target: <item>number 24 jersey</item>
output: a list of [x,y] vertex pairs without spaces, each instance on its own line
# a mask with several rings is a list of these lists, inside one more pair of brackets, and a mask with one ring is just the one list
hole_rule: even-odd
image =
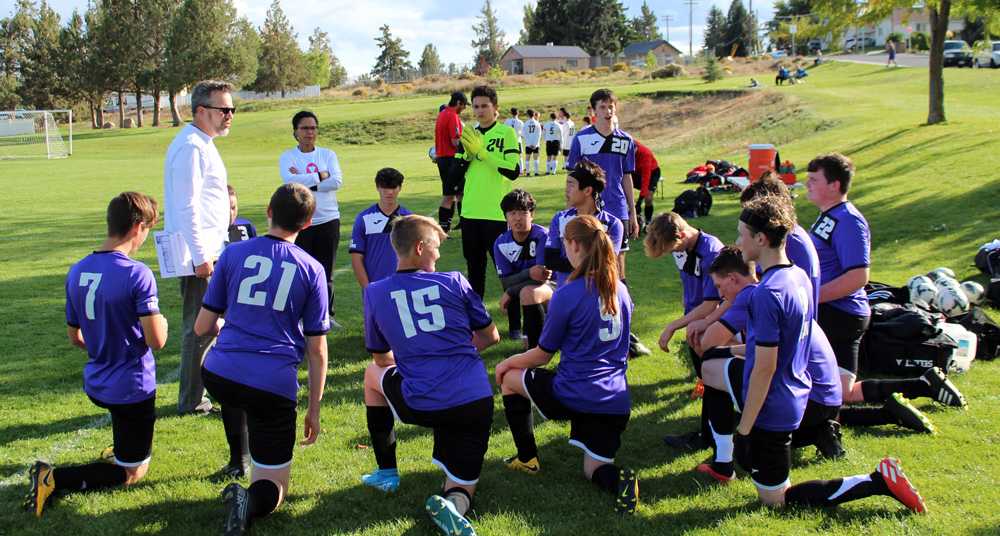
[[455,272],[402,271],[369,285],[364,291],[365,341],[367,349],[373,353],[385,353],[391,350],[403,378],[403,396],[409,406],[420,411],[432,411],[450,408],[491,396],[492,392],[484,364],[472,342],[473,332],[490,326],[493,322],[482,301],[462,274]]

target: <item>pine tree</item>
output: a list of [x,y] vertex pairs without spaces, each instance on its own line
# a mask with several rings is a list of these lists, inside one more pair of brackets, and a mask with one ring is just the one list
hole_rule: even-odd
[[719,56],[725,44],[725,38],[726,20],[724,15],[718,7],[713,6],[710,10],[706,21],[706,25],[704,33],[704,45],[709,54],[713,56]]
[[274,0],[267,13],[264,25],[259,32],[261,42],[257,77],[253,85],[256,91],[265,92],[279,92],[283,98],[288,90],[299,88],[306,84],[308,75],[303,55],[296,41],[296,35],[289,21],[281,8],[279,0]]
[[21,70],[21,80],[20,91],[22,100],[39,109],[55,109],[55,96],[61,93],[62,78],[59,74],[58,70],[60,19],[58,14],[43,0],[38,8],[37,15],[32,24]]
[[505,34],[500,27],[496,12],[492,7],[491,0],[485,0],[478,18],[478,22],[473,25],[473,30],[476,36],[471,45],[475,51],[474,62],[478,63],[482,57],[488,64],[493,65],[497,64],[506,50],[507,44]]
[[737,46],[733,56],[745,57],[749,54],[750,42],[750,20],[749,15],[741,0],[733,0],[730,5],[726,20],[724,36],[724,47],[726,50],[722,51],[722,55],[729,55],[731,48]]
[[641,9],[641,14],[630,21],[631,30],[635,41],[651,41],[663,38],[659,31],[656,15],[644,0]]
[[524,45],[536,43],[537,32],[533,35],[534,27],[535,6],[530,3],[525,3],[523,7],[522,24],[523,26],[519,34],[518,45]]
[[37,10],[32,0],[18,0],[16,9],[11,17],[0,20],[0,108],[7,109],[13,109],[21,105],[21,98],[18,92],[20,84],[20,75],[22,67],[25,63],[34,22],[37,17]]
[[706,63],[704,72],[702,77],[708,84],[716,81],[722,79],[724,74],[715,55],[710,53],[706,55]]
[[424,48],[418,64],[418,67],[422,76],[426,76],[435,74],[439,74],[442,70],[442,64],[438,52],[433,44],[427,44]]
[[327,32],[323,31],[317,26],[309,37],[309,47],[304,55],[304,59],[308,83],[322,87],[326,87],[329,85],[331,72],[331,62],[332,50]]
[[393,37],[388,25],[382,25],[379,30],[381,35],[375,38],[380,50],[376,63],[371,72],[374,77],[388,78],[393,77],[401,77],[404,73],[413,69],[412,65],[409,61],[409,52],[403,48],[401,39]]

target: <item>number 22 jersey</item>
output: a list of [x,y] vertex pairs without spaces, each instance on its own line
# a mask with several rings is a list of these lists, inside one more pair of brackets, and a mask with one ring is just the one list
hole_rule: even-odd
[[457,272],[428,272],[412,270],[399,272],[369,285],[364,291],[365,341],[368,352],[385,353],[391,350],[403,380],[402,388],[405,401],[412,408],[421,411],[443,410],[492,396],[492,392],[484,363],[472,342],[473,332],[490,326],[493,322],[482,302],[463,275]]
[[305,353],[307,336],[323,335],[330,330],[326,277],[323,267],[306,252],[293,243],[268,235],[243,242],[231,244],[224,250],[217,263],[203,300],[203,308],[225,316],[225,325],[205,360],[205,368],[213,373],[238,383],[273,393],[295,401],[298,388],[297,368]]

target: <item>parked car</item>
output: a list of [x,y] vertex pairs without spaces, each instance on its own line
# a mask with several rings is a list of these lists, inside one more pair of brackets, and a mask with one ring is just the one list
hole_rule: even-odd
[[978,44],[975,50],[974,65],[977,67],[986,68],[984,67],[996,68],[1000,67],[1000,41],[983,41]]
[[876,42],[872,37],[854,38],[853,37],[846,40],[844,46],[845,50],[853,50],[859,48],[876,48]]
[[822,41],[817,39],[813,39],[808,42],[808,49],[810,53],[814,54],[818,51],[820,51],[825,48]]
[[953,66],[959,66],[973,67],[973,52],[970,46],[963,40],[945,40],[943,47],[943,63],[944,67]]

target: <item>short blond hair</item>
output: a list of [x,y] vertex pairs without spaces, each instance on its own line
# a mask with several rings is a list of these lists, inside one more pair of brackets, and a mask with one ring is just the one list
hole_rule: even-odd
[[447,238],[447,234],[436,221],[428,217],[420,215],[406,215],[395,220],[393,226],[390,237],[392,246],[399,257],[409,256],[417,243],[425,241],[435,233],[442,242]]
[[648,224],[644,241],[644,249],[647,256],[655,259],[673,251],[680,239],[680,231],[687,229],[689,225],[681,216],[674,212],[659,214]]

